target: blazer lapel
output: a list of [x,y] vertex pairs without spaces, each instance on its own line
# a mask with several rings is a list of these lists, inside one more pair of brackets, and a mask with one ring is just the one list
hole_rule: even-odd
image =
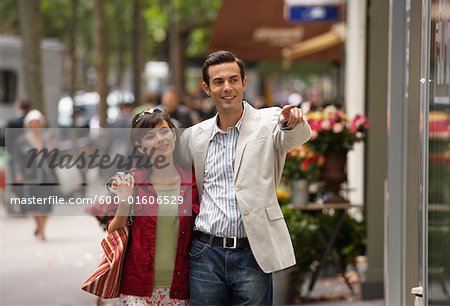
[[257,129],[259,125],[259,117],[256,116],[256,112],[254,108],[247,103],[245,103],[245,108],[246,106],[245,112],[240,131],[237,146],[236,153],[234,165],[234,181],[235,181],[240,168],[243,153],[247,144],[251,138],[251,136]]

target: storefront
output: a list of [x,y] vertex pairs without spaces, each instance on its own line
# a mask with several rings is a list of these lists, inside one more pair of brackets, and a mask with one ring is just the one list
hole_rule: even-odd
[[387,124],[388,146],[388,164],[385,209],[386,230],[385,239],[385,293],[387,305],[412,305],[414,298],[410,293],[412,288],[420,286],[423,291],[423,305],[450,305],[450,299],[450,90],[450,0],[405,1],[391,1],[389,31],[388,110]]

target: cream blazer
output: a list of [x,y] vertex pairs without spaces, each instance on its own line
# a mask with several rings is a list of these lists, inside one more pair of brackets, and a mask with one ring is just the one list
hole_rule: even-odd
[[[238,141],[234,167],[234,183],[237,200],[242,217],[245,230],[253,254],[260,267],[264,272],[269,273],[284,269],[296,264],[295,256],[289,232],[277,199],[276,190],[281,178],[287,152],[309,140],[311,133],[311,129],[305,120],[290,130],[281,130],[278,124],[278,119],[281,112],[281,108],[275,107],[256,110],[250,104],[245,103],[245,111]],[[193,162],[200,200],[203,188],[204,170],[208,146],[217,116],[204,121],[188,129],[183,133],[181,142]]]

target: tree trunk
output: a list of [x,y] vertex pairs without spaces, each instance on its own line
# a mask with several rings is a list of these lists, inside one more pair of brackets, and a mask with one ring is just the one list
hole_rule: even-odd
[[[117,66],[117,70],[116,87],[120,90],[122,89],[123,81],[123,76],[125,72],[125,55],[127,46],[129,42],[127,34],[124,26],[118,26],[118,37],[123,38],[123,39],[118,45],[118,51],[117,58],[118,56]],[[123,5],[121,5],[121,0],[116,0],[115,7],[115,20],[120,23],[124,22],[123,11]]]
[[99,111],[99,119],[101,127],[105,127],[107,123],[107,103],[106,101],[108,93],[108,85],[107,81],[108,77],[108,66],[107,61],[108,57],[107,52],[107,44],[106,21],[103,0],[95,0],[94,8],[95,20],[95,43],[97,86],[97,90],[100,96]]
[[185,88],[185,47],[187,36],[187,34],[179,30],[179,25],[174,23],[171,27],[169,36],[170,42],[169,46],[170,60],[170,69],[171,67],[170,78],[171,84],[175,86],[184,94]]
[[79,0],[71,0],[71,11],[69,31],[69,38],[68,51],[70,62],[70,74],[69,93],[72,98],[74,97],[77,87],[77,58],[76,49],[77,43],[78,17],[78,4]]
[[134,0],[133,7],[133,41],[132,45],[133,65],[133,87],[135,102],[140,104],[141,100],[141,85],[142,81],[143,59],[143,49],[144,45],[142,31],[143,33],[143,29],[142,6],[139,0]]
[[176,5],[175,0],[170,0],[168,4],[169,26],[169,51],[170,83],[179,89],[184,94],[185,84],[184,72],[185,66],[185,40],[187,36],[186,34],[182,33],[180,25],[178,20],[175,19],[178,14]]
[[[76,48],[77,44],[76,42],[77,38],[78,20],[78,4],[79,0],[71,0],[71,13],[69,27],[69,32],[68,53],[70,65],[69,68],[69,77],[70,75],[69,84],[69,94],[73,101],[75,101],[75,94],[77,87],[77,55]],[[75,127],[77,119],[77,112],[74,111],[72,117],[72,126]]]
[[40,0],[20,0],[19,3],[20,17],[21,35],[23,39],[22,51],[23,61],[23,69],[25,84],[26,95],[30,100],[32,107],[38,109],[46,116],[46,109],[44,95],[42,65],[41,44],[42,28],[40,12]]

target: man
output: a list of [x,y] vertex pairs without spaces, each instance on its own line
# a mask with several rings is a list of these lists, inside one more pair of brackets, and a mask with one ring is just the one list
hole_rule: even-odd
[[168,113],[171,119],[174,119],[174,123],[180,128],[186,128],[192,126],[192,120],[187,107],[181,104],[181,95],[178,89],[174,87],[170,86],[164,92],[161,100],[162,104],[163,110]]
[[[18,197],[24,197],[24,187],[22,182],[23,178],[17,173],[18,164],[17,166],[17,160],[13,158],[15,152],[16,146],[17,141],[23,133],[24,125],[24,118],[28,113],[31,107],[30,101],[27,99],[21,99],[15,102],[15,107],[16,117],[9,120],[6,125],[7,131],[6,133],[8,140],[6,143],[6,149],[9,155],[9,170],[11,175],[12,183],[11,191]],[[21,213],[25,213],[23,205],[20,205]]]
[[242,99],[247,83],[243,62],[227,51],[218,51],[208,56],[203,66],[203,89],[214,101],[218,114],[213,118],[198,124],[187,130],[183,137],[193,161],[201,203],[200,212],[195,221],[195,231],[190,254],[190,288],[192,305],[272,305],[272,272],[284,269],[295,264],[295,257],[289,233],[276,197],[276,189],[282,173],[287,152],[308,140],[310,136],[310,129],[302,114],[301,110],[291,105],[283,108],[269,108],[257,110]]

